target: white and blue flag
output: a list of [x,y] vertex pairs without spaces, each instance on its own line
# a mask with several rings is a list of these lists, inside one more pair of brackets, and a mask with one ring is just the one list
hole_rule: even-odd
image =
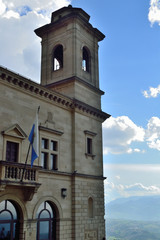
[[32,127],[30,134],[28,138],[32,147],[31,160],[31,168],[33,165],[34,160],[38,158],[39,154],[39,143],[38,139],[39,141],[38,130],[38,113],[36,113],[36,116],[35,121]]

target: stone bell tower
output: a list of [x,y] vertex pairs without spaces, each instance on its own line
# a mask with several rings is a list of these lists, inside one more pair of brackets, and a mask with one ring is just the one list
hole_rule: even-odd
[[34,31],[38,36],[42,38],[42,50],[41,73],[41,84],[53,89],[70,97],[75,98],[83,102],[85,93],[86,102],[94,107],[99,108],[101,107],[100,100],[100,96],[104,93],[99,90],[99,79],[98,56],[98,42],[104,39],[105,36],[97,29],[92,27],[89,21],[90,16],[80,8],[74,8],[70,5],[52,13],[51,23],[37,29]]
[[[103,163],[102,140],[102,122],[111,115],[101,111],[101,96],[105,93],[99,89],[98,45],[98,42],[104,39],[105,35],[89,23],[90,16],[80,8],[73,8],[70,4],[68,7],[64,7],[52,13],[51,22],[35,30],[35,32],[42,40],[41,75],[41,84],[52,91],[55,91],[72,100],[72,106],[66,111],[67,117],[70,114],[71,127],[69,122],[66,123],[63,136],[69,141],[71,141],[70,148],[64,149],[65,153],[64,166],[70,166],[71,171],[69,176],[71,176],[70,182],[71,190],[71,201],[68,208],[71,207],[71,218],[72,240],[100,240],[104,239],[105,235],[104,208],[104,190]],[[60,116],[65,119],[65,115]],[[61,169],[62,173],[66,169]]]

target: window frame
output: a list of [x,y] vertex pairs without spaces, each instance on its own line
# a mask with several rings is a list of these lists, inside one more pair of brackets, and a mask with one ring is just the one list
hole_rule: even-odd
[[[9,213],[11,217],[10,219],[2,220],[0,218],[0,225],[4,224],[8,224],[10,227],[10,239],[16,239],[18,240],[19,238],[20,231],[19,228],[19,220],[20,216],[19,212],[17,208],[13,202],[9,200],[5,200],[0,203],[1,205],[4,201],[4,207],[0,212],[0,214],[4,212],[8,212]],[[13,212],[17,213],[16,214],[16,217],[15,217]],[[8,204],[9,202],[11,205],[11,206]],[[12,207],[13,209],[13,210],[11,209]]]
[[[59,162],[59,139],[58,139],[54,137],[43,135],[41,133],[40,142],[40,166],[44,167],[42,168],[48,170],[56,171],[58,170]],[[42,154],[46,154],[46,158],[45,160],[46,162],[45,167],[42,166]],[[47,140],[48,143],[47,144],[48,146],[46,148],[42,148],[42,142],[43,140]],[[51,156],[54,155],[56,156],[56,163],[51,164]],[[57,149],[56,150],[52,150],[51,148],[52,144],[50,144],[54,141],[55,142],[57,146],[56,147]],[[52,167],[53,166],[55,167]]]
[[96,155],[94,153],[94,138],[97,134],[93,132],[86,130],[84,131],[85,137],[85,153],[86,157],[92,157],[90,158],[94,159]]
[[89,197],[88,200],[88,218],[92,218],[90,219],[94,218],[94,201],[92,197]]
[[[20,163],[21,150],[22,146],[21,140],[11,137],[8,136],[4,138],[4,145],[3,158],[6,162],[7,161],[6,157],[7,151],[7,142],[9,142],[16,143],[17,145],[18,151],[17,149],[17,154],[16,163]],[[15,163],[13,161],[9,161],[9,162],[13,163],[11,162]]]
[[12,142],[18,144],[17,159],[16,163],[17,162],[18,163],[22,162],[21,158],[22,152],[22,143],[27,137],[27,135],[25,133],[18,124],[14,124],[14,125],[10,127],[4,131],[2,131],[3,139],[3,151],[2,156],[4,161],[6,161],[7,142],[7,141]]
[[88,137],[87,138],[87,147],[86,151],[87,149],[86,153],[88,154],[92,154],[93,152],[93,143],[92,138]]
[[[44,222],[48,222],[49,229],[48,233],[49,239],[56,239],[56,221],[57,217],[56,210],[55,210],[53,205],[48,201],[46,201],[42,202],[39,206],[39,207],[37,211],[37,218],[36,216],[37,222],[37,235],[36,239],[38,240],[42,239],[40,237],[40,224]],[[45,211],[47,211],[49,213],[49,217],[45,218],[47,217],[41,217],[41,214]],[[48,204],[50,209],[47,208],[47,204]],[[43,207],[42,209],[42,205],[44,205]],[[41,209],[39,212],[39,208]]]
[[8,141],[7,139],[6,144],[6,155],[5,160],[9,162],[16,163],[14,162],[18,162],[19,152],[19,143],[11,141]]

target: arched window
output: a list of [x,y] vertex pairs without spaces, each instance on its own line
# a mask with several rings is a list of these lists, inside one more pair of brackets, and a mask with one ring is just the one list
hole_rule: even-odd
[[18,240],[19,238],[19,221],[18,223],[19,216],[18,212],[16,208],[12,202],[7,200],[6,200],[0,203],[0,239],[13,240]]
[[93,199],[90,197],[88,200],[88,216],[89,218],[93,218]]
[[82,69],[85,71],[89,72],[90,71],[89,67],[90,69],[89,64],[89,53],[86,47],[83,47],[82,54]]
[[46,201],[39,206],[37,213],[37,240],[55,240],[56,238],[56,212],[52,205],[48,202]]
[[60,69],[63,68],[63,47],[62,45],[58,45],[54,50],[53,57],[53,70],[55,71]]

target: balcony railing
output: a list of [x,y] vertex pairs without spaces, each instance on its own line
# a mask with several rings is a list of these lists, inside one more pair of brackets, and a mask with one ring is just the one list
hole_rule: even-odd
[[[11,186],[15,185],[19,187],[23,187],[24,192],[25,190],[24,195],[25,195],[26,190],[32,195],[37,191],[40,185],[38,182],[38,174],[41,167],[35,166],[31,167],[30,165],[26,165],[21,163],[16,163],[4,161],[0,161],[0,191],[6,190],[5,189],[6,186]],[[24,175],[23,173],[24,171]]]
[[24,174],[23,181],[38,181],[38,168],[40,167],[32,167],[32,169],[30,165],[25,166],[24,164],[8,162],[6,161],[0,161],[0,180],[8,179],[9,180],[20,181],[22,178],[23,172],[24,170]]
[[5,179],[16,180],[22,180],[23,172],[24,170],[24,174],[23,181],[29,180],[27,181],[36,181],[36,170],[34,169],[35,170],[28,168],[24,169],[24,166],[23,168],[18,166],[5,166]]

